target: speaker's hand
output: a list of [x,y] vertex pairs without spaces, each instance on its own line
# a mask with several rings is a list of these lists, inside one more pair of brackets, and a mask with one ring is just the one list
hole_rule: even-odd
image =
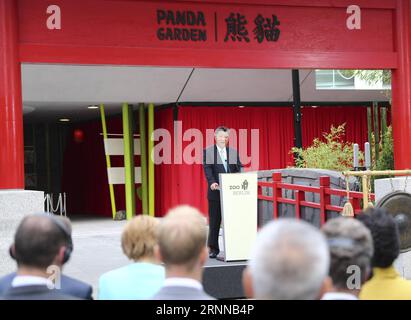
[[219,188],[219,187],[218,183],[214,183],[210,185],[210,189],[214,191],[214,190],[218,190]]

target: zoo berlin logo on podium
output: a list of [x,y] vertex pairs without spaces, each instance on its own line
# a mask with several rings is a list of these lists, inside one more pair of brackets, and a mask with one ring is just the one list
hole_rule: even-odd
[[233,190],[233,195],[242,195],[240,196],[246,195],[250,195],[250,191],[248,189],[249,184],[246,178],[242,183],[241,185],[230,185],[230,190]]

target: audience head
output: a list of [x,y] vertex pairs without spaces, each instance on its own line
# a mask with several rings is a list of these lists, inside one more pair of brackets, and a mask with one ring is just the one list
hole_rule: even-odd
[[332,280],[334,289],[343,291],[351,289],[347,284],[351,275],[350,266],[359,266],[361,273],[361,283],[364,283],[368,278],[370,271],[371,260],[373,253],[373,244],[370,232],[362,223],[352,218],[340,217],[329,220],[323,227],[322,230],[326,237],[329,247],[331,260],[330,267],[330,276]]
[[45,214],[33,214],[23,218],[18,227],[15,234],[14,243],[10,249],[10,253],[16,260],[19,267],[26,267],[45,270],[52,265],[62,266],[69,258],[73,248],[71,236],[71,224],[67,218]]
[[374,249],[374,253],[372,259],[372,267],[385,268],[390,267],[398,256],[400,252],[400,240],[398,227],[393,217],[387,213],[386,209],[378,208],[372,208],[365,211],[365,212],[357,216],[357,219],[364,223],[364,224],[370,231],[373,239]]
[[204,216],[196,208],[185,205],[172,208],[162,220],[159,226],[159,238],[158,243],[160,256],[165,265],[166,269],[173,267],[181,268],[189,272],[191,272],[198,267],[203,265],[207,258],[207,249],[206,245],[207,229]]
[[252,251],[250,262],[244,273],[243,282],[246,295],[258,299],[276,299],[283,300],[287,299],[300,300],[319,299],[329,280],[327,276],[329,268],[329,253],[327,244],[324,236],[318,229],[304,221],[284,218],[270,222],[262,228],[257,237],[255,245]]
[[135,217],[126,224],[122,234],[122,248],[124,253],[130,260],[137,261],[146,259],[151,260],[154,258],[154,249],[157,244],[157,230],[159,222],[156,218],[146,215],[140,215]]

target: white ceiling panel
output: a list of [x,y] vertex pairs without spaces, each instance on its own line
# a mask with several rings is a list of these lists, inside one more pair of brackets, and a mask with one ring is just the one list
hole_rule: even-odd
[[[121,103],[126,102],[131,104],[146,103],[164,104],[176,102],[181,92],[180,102],[285,102],[292,101],[292,87],[291,70],[259,69],[205,69],[173,68],[118,66],[94,66],[39,64],[22,64],[22,73],[23,103],[27,112],[24,119],[33,120],[47,119],[51,121],[63,117],[70,117],[73,121],[99,118],[99,110],[88,110],[87,105],[105,103],[108,114],[121,113]],[[302,101],[371,101],[387,99],[382,92],[375,90],[316,90],[315,83],[315,72],[311,70],[300,70],[301,97]]]

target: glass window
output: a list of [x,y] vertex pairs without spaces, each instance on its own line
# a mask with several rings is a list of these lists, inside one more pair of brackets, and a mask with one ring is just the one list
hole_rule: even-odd
[[341,70],[315,70],[316,78],[316,89],[355,89],[355,77],[353,71],[349,70],[339,71]]

